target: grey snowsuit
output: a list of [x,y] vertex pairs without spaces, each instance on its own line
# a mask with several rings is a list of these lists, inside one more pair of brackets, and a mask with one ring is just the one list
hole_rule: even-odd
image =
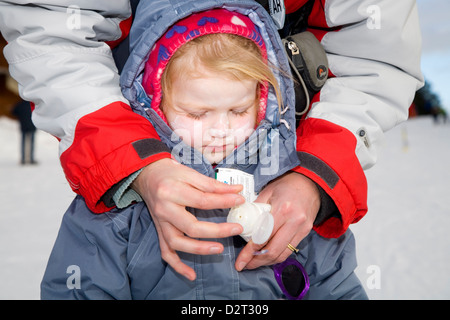
[[[87,207],[82,197],[77,196],[66,212],[41,285],[41,298],[46,299],[284,299],[283,293],[276,282],[272,268],[268,266],[237,272],[234,267],[235,259],[244,244],[240,236],[213,240],[223,244],[225,249],[222,254],[203,256],[179,253],[181,259],[196,271],[197,279],[191,282],[177,273],[162,260],[156,229],[147,208],[142,201],[122,209],[115,209],[103,214],[94,214]],[[267,47],[269,60],[276,67],[274,71],[283,94],[283,104],[288,109],[280,114],[274,92],[269,92],[266,116],[246,142],[220,163],[217,167],[234,168],[254,175],[256,192],[260,190],[272,180],[299,165],[296,149],[295,122],[293,106],[294,93],[292,80],[275,70],[290,70],[276,28],[267,12],[259,5],[252,1],[140,1],[130,35],[131,54],[121,74],[122,93],[129,101],[134,111],[150,120],[163,141],[171,150],[178,161],[210,177],[214,177],[214,168],[204,159],[200,153],[184,143],[149,106],[150,99],[141,87],[142,68],[155,41],[174,23],[192,13],[220,6],[246,14],[259,27]],[[303,264],[310,277],[311,288],[304,299],[367,299],[366,295],[354,272],[356,265],[354,237],[349,230],[338,239],[325,239],[313,231],[298,245],[299,253],[295,257]],[[225,223],[228,210],[201,210],[188,208],[200,220]]]

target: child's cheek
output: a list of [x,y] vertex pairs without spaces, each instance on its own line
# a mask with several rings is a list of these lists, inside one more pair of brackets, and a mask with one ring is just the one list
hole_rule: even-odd
[[236,138],[237,142],[238,145],[243,142],[254,132],[255,126],[255,122],[247,118],[243,118],[236,121],[234,127],[233,134]]
[[198,136],[201,135],[202,126],[196,121],[187,117],[177,116],[173,120],[169,122],[169,125],[172,129],[185,143],[194,147],[194,143],[198,140]]

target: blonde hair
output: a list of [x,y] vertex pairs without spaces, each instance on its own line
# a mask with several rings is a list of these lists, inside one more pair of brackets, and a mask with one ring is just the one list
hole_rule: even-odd
[[174,54],[166,67],[161,79],[163,98],[160,108],[163,108],[164,100],[169,100],[172,92],[172,84],[175,78],[179,79],[184,76],[195,76],[202,67],[210,71],[219,73],[231,79],[242,80],[254,79],[259,83],[259,87],[269,84],[274,88],[277,98],[279,107],[281,104],[281,97],[279,87],[275,77],[272,71],[267,63],[264,59],[258,46],[251,40],[247,38],[232,34],[219,33],[201,36],[188,42],[178,49]]

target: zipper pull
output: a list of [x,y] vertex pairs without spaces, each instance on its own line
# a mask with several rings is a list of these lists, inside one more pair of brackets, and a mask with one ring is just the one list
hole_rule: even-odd
[[290,50],[293,56],[294,55],[298,55],[299,53],[299,49],[297,45],[294,41],[288,41],[288,47]]

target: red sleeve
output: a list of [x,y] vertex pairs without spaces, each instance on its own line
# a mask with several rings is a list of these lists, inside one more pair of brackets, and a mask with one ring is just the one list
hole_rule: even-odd
[[[333,215],[320,224],[314,226],[314,230],[324,237],[338,237],[344,233],[351,223],[355,223],[361,219],[367,211],[367,183],[365,174],[355,153],[357,141],[355,136],[347,129],[326,120],[309,117],[303,117],[297,130],[297,152],[302,165],[293,170],[303,174],[318,184],[331,198],[339,211],[339,217]],[[327,32],[339,31],[340,27],[329,27],[325,16],[324,1],[315,1],[308,19],[308,28],[320,41]],[[307,1],[286,0],[285,4],[287,13],[291,13],[302,7]],[[311,104],[320,101],[320,92],[314,98]],[[329,77],[334,77],[330,69]]]
[[72,189],[78,194],[83,196],[88,206],[93,212],[100,213],[109,209],[100,199],[105,192],[119,181],[148,164],[160,159],[170,157],[170,151],[160,139],[158,135],[148,120],[132,111],[128,105],[122,102],[115,102],[102,108],[79,119],[75,129],[74,141],[68,149],[63,152],[60,158],[66,177]]
[[325,120],[310,118],[302,120],[297,130],[297,150],[301,165],[293,170],[308,177],[322,187],[335,203],[340,213],[340,217],[330,217],[321,224],[313,228],[323,237],[338,237],[344,233],[351,223],[355,223],[361,219],[367,211],[367,181],[363,170],[355,153],[356,143],[356,138],[351,132],[344,128]]

